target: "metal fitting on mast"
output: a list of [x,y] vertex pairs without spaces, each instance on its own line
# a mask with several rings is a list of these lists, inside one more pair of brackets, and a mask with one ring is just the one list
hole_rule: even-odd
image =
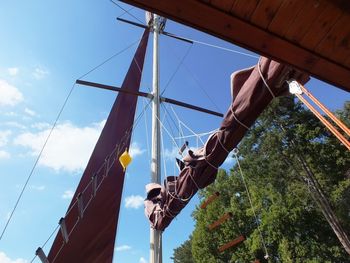
[[146,12],[146,22],[149,27],[150,28],[152,32],[156,31],[161,34],[162,33],[163,33],[166,23],[166,18],[156,15],[150,12]]

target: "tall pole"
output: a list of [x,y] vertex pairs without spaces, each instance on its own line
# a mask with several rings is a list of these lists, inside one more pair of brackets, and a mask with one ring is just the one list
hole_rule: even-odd
[[[153,60],[153,88],[152,92],[153,96],[152,105],[152,150],[151,173],[151,181],[155,183],[161,183],[160,161],[160,122],[159,124],[160,116],[160,109],[159,86],[159,56],[158,43],[160,27],[160,17],[154,13],[153,18]],[[150,230],[150,263],[162,263],[162,239],[161,231],[156,230],[152,228]]]

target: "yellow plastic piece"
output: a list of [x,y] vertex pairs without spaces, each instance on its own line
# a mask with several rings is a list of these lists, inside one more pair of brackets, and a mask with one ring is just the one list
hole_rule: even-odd
[[124,173],[127,167],[131,162],[132,161],[132,157],[129,154],[127,148],[119,158],[119,162],[120,162],[123,168],[124,171]]

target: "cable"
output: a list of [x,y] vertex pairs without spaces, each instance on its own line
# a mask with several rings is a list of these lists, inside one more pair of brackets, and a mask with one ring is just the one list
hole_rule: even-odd
[[129,45],[125,48],[118,52],[113,55],[105,60],[101,63],[96,66],[90,70],[89,71],[78,78],[79,80],[86,76],[95,70],[111,60],[115,57],[121,54],[133,46],[141,40],[141,38],[139,38],[139,39]]
[[130,10],[131,12],[135,7],[134,6],[132,7],[126,11],[125,10],[122,14],[118,15],[118,18],[120,18],[126,14],[126,13],[130,14]]
[[139,22],[142,24],[144,24],[144,22],[142,22],[142,21],[132,14],[127,10],[117,3],[112,0],[109,1],[111,2],[117,6],[124,11],[134,18]]
[[183,63],[186,58],[191,50],[191,49],[193,45],[190,45],[188,49],[186,51],[184,55],[181,59],[175,70],[169,79],[167,83],[164,88],[164,89],[161,94],[161,96],[163,95],[173,79]]
[[247,185],[241,168],[238,156],[238,150],[236,147],[233,152],[234,155],[239,169],[242,180],[246,190],[250,205],[252,209],[255,219],[257,227],[263,247],[264,247],[265,257],[266,259],[268,256],[268,252],[265,243],[262,233],[260,229],[259,222],[255,211]]
[[[148,157],[149,161],[149,165],[151,166],[151,156],[150,149],[149,136],[148,127],[147,114],[144,114],[146,134],[146,138],[147,152]],[[144,97],[142,101],[143,102],[143,106],[145,109],[145,99]]]
[[[190,69],[185,63],[182,63],[182,64],[194,81],[197,85],[202,91],[209,100],[220,113],[222,111],[213,100],[209,95],[206,90],[202,87],[199,81],[195,76],[194,74]],[[172,51],[171,53],[176,54],[176,52],[173,49],[169,44],[168,47],[173,50]],[[177,55],[175,55],[179,60],[180,60]]]
[[10,215],[7,220],[3,230],[0,236],[0,240],[2,239],[5,232],[8,226],[17,207],[28,184],[31,177],[42,155],[44,149],[53,131],[56,126],[59,119],[66,105],[68,100],[72,93],[76,84],[74,83],[65,99],[63,104],[53,124],[47,137],[46,138],[44,143],[38,155],[30,172],[24,184],[20,193],[10,214]]
[[231,49],[216,45],[200,41],[185,37],[179,36],[184,39],[192,42],[195,43],[203,45],[210,47],[216,48],[222,50],[238,54],[253,58],[259,58],[259,56],[258,56],[243,52]]

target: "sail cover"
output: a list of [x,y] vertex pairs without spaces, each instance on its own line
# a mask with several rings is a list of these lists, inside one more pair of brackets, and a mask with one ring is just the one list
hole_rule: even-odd
[[231,77],[231,92],[233,99],[229,108],[218,131],[211,135],[204,146],[194,152],[189,151],[187,156],[183,160],[183,167],[180,172],[179,176],[170,176],[165,179],[164,186],[152,183],[146,186],[147,193],[147,198],[145,201],[145,213],[149,220],[152,227],[158,230],[163,230],[170,224],[173,219],[186,205],[198,190],[203,188],[215,181],[218,167],[224,162],[230,151],[234,149],[242,139],[246,132],[274,97],[285,94],[288,90],[286,80],[295,79],[304,84],[310,77],[289,67],[267,58],[262,57],[257,65],[253,67],[233,73]]
[[[100,136],[81,179],[65,217],[61,222],[61,230],[57,235],[49,252],[48,259],[50,263],[87,262],[112,262],[117,225],[124,180],[124,172],[118,160],[121,153],[129,147],[137,101],[137,96],[119,92]],[[142,71],[149,32],[147,28],[144,33],[121,88],[130,91],[139,91]]]

